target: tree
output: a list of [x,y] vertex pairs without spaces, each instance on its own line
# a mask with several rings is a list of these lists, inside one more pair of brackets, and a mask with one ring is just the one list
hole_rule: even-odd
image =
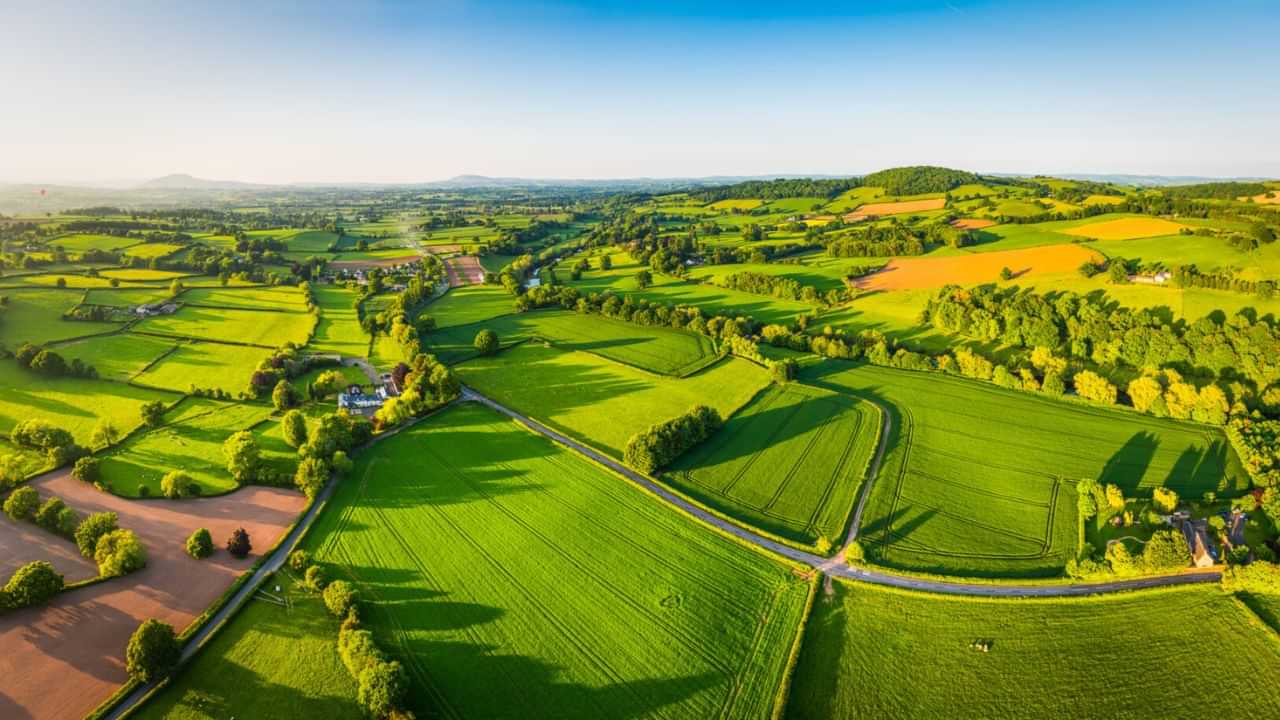
[[242,430],[227,438],[223,445],[223,452],[227,462],[226,468],[238,485],[243,485],[256,479],[261,463],[260,452],[256,439],[250,431]]
[[79,524],[75,532],[74,537],[81,554],[87,558],[93,558],[99,539],[103,536],[117,529],[118,515],[113,512],[102,512],[92,514]]
[[305,570],[304,577],[304,582],[307,588],[313,591],[318,592],[322,591],[326,586],[328,582],[327,575],[322,566],[316,565],[312,565]]
[[107,447],[116,443],[120,437],[120,432],[109,418],[103,418],[98,421],[93,430],[91,437],[91,444],[98,448]]
[[4,513],[15,521],[32,520],[40,504],[38,492],[30,486],[23,486],[14,490],[4,502],[3,507]]
[[284,415],[281,421],[284,440],[290,447],[297,448],[301,447],[307,441],[307,429],[305,416],[298,410],[291,410]]
[[1115,387],[1105,379],[1091,371],[1085,370],[1076,374],[1073,381],[1077,394],[1086,399],[1109,405],[1115,403],[1117,392]]
[[131,678],[145,683],[157,680],[167,675],[176,667],[181,655],[181,649],[172,626],[153,619],[143,622],[131,637],[126,650],[126,669]]
[[188,474],[179,470],[167,472],[162,478],[160,484],[162,494],[166,497],[171,499],[186,498],[200,495],[200,488],[194,479]]
[[649,270],[643,269],[636,273],[635,278],[637,287],[642,290],[648,288],[652,283],[652,276]]
[[860,563],[864,561],[865,557],[865,550],[862,544],[856,540],[852,540],[846,546],[845,551],[846,561],[851,564]]
[[1153,504],[1162,512],[1166,514],[1171,513],[1175,510],[1179,502],[1178,494],[1174,490],[1164,487],[1156,487],[1153,493]]
[[612,261],[610,255],[606,254],[601,257],[600,262],[600,266],[602,270],[610,270],[612,267]]
[[72,470],[72,476],[78,480],[91,483],[97,482],[100,478],[100,459],[92,456],[86,456],[77,460]]
[[274,387],[272,394],[272,399],[273,405],[277,411],[284,411],[298,404],[299,400],[297,392],[289,381],[285,379],[280,379]]
[[1119,258],[1112,258],[1108,264],[1108,278],[1111,283],[1116,284],[1125,284],[1129,282],[1129,277],[1128,270],[1124,261]]
[[1143,561],[1148,571],[1156,571],[1184,567],[1189,564],[1191,557],[1187,544],[1181,533],[1175,530],[1161,530],[1155,532],[1144,547],[1143,554]]
[[311,565],[311,558],[309,554],[306,550],[296,550],[289,555],[288,562],[291,568],[297,572],[304,572]]
[[143,423],[148,427],[158,427],[162,424],[165,411],[165,406],[163,402],[157,400],[144,403],[140,410]]
[[1142,412],[1149,412],[1156,400],[1162,396],[1163,389],[1158,380],[1153,377],[1144,375],[1130,382],[1126,389],[1134,408]]
[[211,555],[214,549],[212,538],[208,529],[204,528],[200,528],[193,532],[186,542],[186,551],[192,558],[199,559],[203,559]]
[[342,580],[336,580],[323,589],[323,598],[326,606],[332,615],[338,618],[344,618],[351,608],[355,606],[358,600],[358,593],[351,584]]
[[1007,281],[1014,279],[1014,273],[1010,268],[1006,266],[1001,269],[999,273],[1000,280]]
[[251,541],[249,535],[245,529],[242,527],[236,529],[229,538],[226,546],[229,553],[234,557],[241,559],[247,556],[252,549]]
[[370,663],[359,675],[358,700],[370,715],[376,718],[385,717],[401,706],[406,694],[408,685],[406,676],[402,666],[398,661]]
[[40,526],[54,533],[67,537],[72,537],[79,522],[79,518],[76,512],[67,506],[61,498],[51,497],[43,503],[35,514],[34,520]]
[[797,366],[794,360],[789,358],[771,363],[771,371],[773,378],[776,382],[783,383],[793,381],[797,374]]
[[499,340],[497,334],[493,330],[485,328],[479,331],[475,337],[474,342],[474,348],[483,355],[491,355],[497,352],[499,345]]
[[328,481],[330,472],[328,464],[322,459],[318,457],[306,457],[300,461],[295,472],[294,485],[310,499],[314,499]]
[[1125,506],[1125,499],[1122,491],[1120,487],[1114,484],[1106,484],[1104,490],[1107,503],[1110,509],[1118,510]]
[[64,577],[56,571],[52,565],[45,561],[34,561],[20,567],[11,577],[3,589],[3,595],[9,607],[18,608],[42,604],[46,602],[62,590],[64,586]]
[[94,560],[98,564],[100,577],[118,577],[139,570],[146,566],[147,556],[145,549],[134,532],[126,529],[116,529],[101,536],[98,540],[94,554]]

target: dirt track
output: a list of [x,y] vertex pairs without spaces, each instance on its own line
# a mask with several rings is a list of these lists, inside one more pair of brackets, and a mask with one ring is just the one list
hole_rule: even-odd
[[[8,720],[81,718],[114,692],[126,679],[123,658],[128,638],[141,622],[152,617],[170,623],[180,631],[222,594],[235,578],[253,564],[260,552],[272,547],[306,504],[304,498],[295,492],[252,486],[228,496],[182,501],[130,501],[100,492],[60,471],[30,482],[45,497],[56,494],[82,514],[103,511],[118,512],[121,526],[137,531],[149,553],[149,566],[141,572],[61,595],[48,605],[0,616],[0,717]],[[222,548],[206,561],[195,561],[185,554],[185,538],[198,527],[208,527],[220,549],[233,528],[245,526],[256,550],[246,560],[234,560]]]
[[998,281],[1001,268],[1008,267],[1020,279],[1046,273],[1074,271],[1087,260],[1098,258],[1095,252],[1074,244],[1064,244],[1025,249],[961,255],[937,258],[894,258],[879,271],[857,279],[857,287],[871,290],[899,290],[941,287],[948,284],[973,285]]

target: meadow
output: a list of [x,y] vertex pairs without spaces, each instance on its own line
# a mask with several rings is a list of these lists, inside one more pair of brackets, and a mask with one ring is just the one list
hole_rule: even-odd
[[119,328],[120,324],[108,322],[75,321],[63,319],[63,314],[80,303],[82,292],[71,290],[51,290],[10,290],[0,293],[9,299],[3,311],[3,319],[0,323],[0,345],[13,351],[24,341],[40,345],[56,341],[109,332]]
[[168,287],[142,286],[122,287],[116,288],[94,288],[87,291],[84,296],[84,304],[118,307],[130,307],[145,304],[158,303],[169,299],[170,293]]
[[376,454],[362,455],[305,542],[335,577],[351,578],[364,595],[366,623],[385,647],[406,665],[415,688],[411,704],[420,717],[490,718],[518,712],[520,718],[568,717],[769,718],[810,586],[787,565],[717,535],[627,483],[486,408],[468,403],[447,410],[383,443]]
[[76,340],[55,346],[55,351],[69,359],[78,359],[95,368],[102,379],[127,382],[176,346],[176,341],[161,338],[123,333],[117,333]]
[[209,720],[213,718],[304,717],[310,720],[340,720],[361,716],[362,711],[356,701],[357,686],[340,659],[336,645],[337,620],[330,616],[319,595],[308,591],[287,571],[269,577],[263,586],[274,597],[287,597],[291,605],[287,608],[264,599],[254,600],[203,648],[201,653],[130,719]]
[[860,532],[870,557],[889,566],[947,574],[983,576],[1055,576],[1077,552],[1076,479],[1091,478],[1120,486],[1127,496],[1149,497],[1155,487],[1168,487],[1191,499],[1211,490],[1225,497],[1241,493],[1250,485],[1245,471],[1219,428],[1155,418],[1117,409],[1107,409],[953,377],[826,360],[803,369],[801,377],[821,387],[874,400],[889,408],[893,424],[881,473],[872,488]]
[[61,247],[69,253],[77,255],[86,251],[93,250],[114,251],[137,244],[139,240],[135,238],[89,233],[72,233],[51,238],[47,243],[49,247]]
[[422,312],[435,318],[438,327],[443,328],[460,325],[467,325],[514,313],[515,298],[502,287],[495,285],[471,285],[462,287],[453,288],[429,304]]
[[308,351],[316,353],[332,353],[347,357],[364,357],[368,350],[368,337],[360,326],[358,312],[353,306],[358,294],[341,286],[326,284],[313,285],[313,291],[320,314],[312,340],[307,347]]
[[140,332],[188,338],[238,343],[274,348],[286,342],[293,342],[299,345],[305,344],[317,317],[310,313],[198,307],[186,305],[173,314],[150,317],[139,323],[135,329]]
[[194,288],[186,290],[180,298],[184,304],[224,308],[265,310],[276,310],[302,312],[306,309],[306,298],[299,289],[287,286],[280,287],[222,288]]
[[[133,378],[137,384],[188,393],[191,388],[223,390],[235,395],[246,389],[253,371],[261,361],[271,355],[271,351],[266,348],[209,342],[188,342],[179,345],[175,351],[163,357],[157,362]],[[145,336],[149,339],[160,339]]]
[[650,426],[683,414],[698,403],[714,407],[727,418],[770,382],[767,371],[742,359],[728,358],[684,379],[657,376],[584,352],[569,351],[539,343],[524,343],[493,356],[475,358],[454,367],[463,382],[501,403],[536,418],[619,459],[630,436]]
[[841,544],[850,513],[873,456],[881,427],[879,411],[868,402],[794,383],[768,388],[728,421],[720,433],[681,456],[661,479],[687,494],[731,516],[785,538],[811,544],[824,537],[836,547]]
[[[902,718],[977,717],[993,719],[1069,717],[1107,718],[1192,717],[1209,707],[1227,716],[1271,717],[1280,712],[1280,689],[1268,679],[1280,672],[1280,641],[1247,608],[1215,587],[1189,587],[1070,599],[985,599],[925,594],[835,581],[834,594],[817,599],[791,689],[786,717],[792,720],[883,717]],[[975,643],[987,643],[987,652],[976,648]]]

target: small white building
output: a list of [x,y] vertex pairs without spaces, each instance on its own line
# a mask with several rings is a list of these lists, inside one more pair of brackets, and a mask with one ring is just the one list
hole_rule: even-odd
[[339,409],[343,409],[352,414],[370,417],[376,413],[388,399],[386,388],[379,386],[371,393],[365,393],[361,385],[352,384],[343,392],[338,394],[337,403]]

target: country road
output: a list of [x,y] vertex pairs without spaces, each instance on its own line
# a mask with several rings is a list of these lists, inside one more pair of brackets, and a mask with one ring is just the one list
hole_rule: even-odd
[[[844,548],[834,557],[828,558],[802,551],[764,537],[715,515],[671,492],[657,482],[606,456],[464,386],[462,390],[463,399],[481,403],[514,419],[532,430],[605,466],[668,503],[703,522],[750,544],[845,579],[887,586],[945,594],[996,597],[1025,597],[1082,596],[1147,588],[1219,581],[1221,574],[1216,571],[1199,571],[1170,575],[1103,582],[1044,585],[987,584],[919,578],[862,567],[851,567],[843,560]],[[878,472],[889,434],[889,417],[886,408],[880,407],[883,417],[881,440],[859,502],[849,540],[855,539],[857,525],[872,480]]]

